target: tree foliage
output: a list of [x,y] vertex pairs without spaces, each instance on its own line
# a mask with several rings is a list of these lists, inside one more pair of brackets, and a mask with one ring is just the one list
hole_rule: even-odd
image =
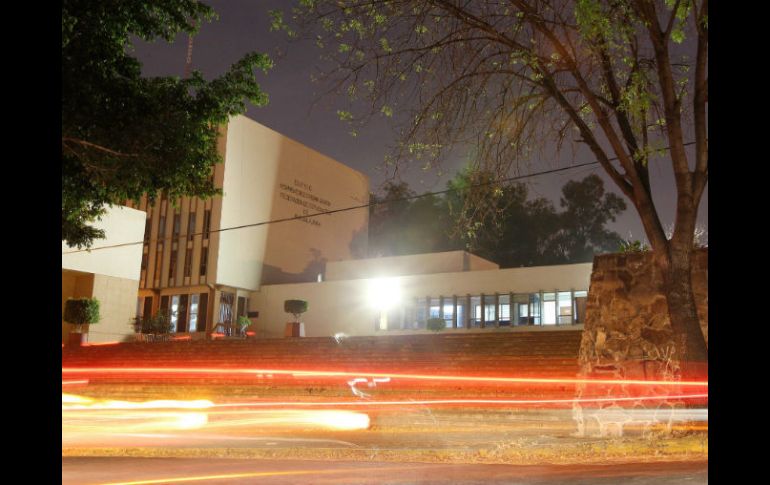
[[268,70],[272,63],[266,55],[251,53],[235,63],[229,71],[217,79],[207,81],[195,70],[187,80],[176,77],[142,77],[140,62],[129,53],[131,35],[149,41],[159,38],[170,42],[180,32],[194,33],[200,22],[214,18],[213,9],[196,0],[109,0],[94,2],[83,0],[65,0],[62,5],[62,239],[72,246],[90,246],[95,238],[104,237],[104,233],[88,225],[104,214],[105,206],[127,200],[138,200],[143,194],[152,199],[162,190],[175,200],[181,195],[207,197],[217,193],[210,178],[213,165],[221,160],[217,152],[218,128],[234,115],[245,111],[245,99],[258,106],[267,103],[267,95],[260,90],[255,78],[254,69]]
[[382,196],[373,195],[371,200],[381,203],[373,205],[370,213],[369,236],[370,256],[389,256],[466,249],[506,267],[531,266],[590,262],[595,254],[615,251],[622,241],[618,234],[606,228],[606,224],[614,220],[626,207],[625,202],[615,194],[605,192],[602,180],[597,175],[590,175],[579,181],[570,181],[565,184],[561,201],[563,212],[558,212],[549,200],[541,197],[530,199],[527,186],[520,183],[497,184],[491,192],[497,194],[494,202],[497,214],[478,221],[473,214],[467,214],[464,200],[473,191],[482,189],[474,172],[466,169],[448,183],[449,191],[442,196],[428,195],[417,197],[405,182],[384,184]]
[[97,298],[80,298],[74,299],[70,298],[66,302],[63,316],[63,320],[68,323],[75,325],[79,330],[82,325],[87,324],[94,324],[100,322],[100,304]]
[[285,300],[284,305],[284,311],[293,315],[296,321],[299,321],[300,315],[308,311],[308,302],[304,300]]
[[[707,351],[697,317],[690,276],[697,209],[708,180],[707,119],[708,85],[708,0],[425,0],[303,0],[293,15],[301,27],[314,35],[334,67],[326,77],[334,89],[351,97],[351,108],[345,111],[347,123],[365,122],[373,116],[386,116],[394,122],[399,140],[392,159],[435,167],[456,146],[472,148],[475,167],[501,178],[541,152],[547,155],[572,145],[587,147],[620,191],[632,202],[641,219],[660,272],[673,328],[681,338],[678,347],[682,360],[706,361]],[[653,196],[648,163],[656,155],[664,155],[674,174],[677,204],[673,234],[667,239]],[[482,218],[495,214],[495,205],[488,205],[482,193],[465,199],[470,208],[488,207],[476,213]],[[686,148],[690,141],[695,146],[689,154]]]

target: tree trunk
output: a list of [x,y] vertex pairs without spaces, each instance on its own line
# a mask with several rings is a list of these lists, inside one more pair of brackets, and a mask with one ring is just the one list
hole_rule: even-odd
[[667,299],[668,309],[671,324],[676,340],[677,351],[679,356],[683,379],[707,377],[708,349],[701,329],[692,286],[691,273],[693,254],[693,245],[672,238],[667,256],[664,261],[657,257],[662,271],[663,283],[663,292]]

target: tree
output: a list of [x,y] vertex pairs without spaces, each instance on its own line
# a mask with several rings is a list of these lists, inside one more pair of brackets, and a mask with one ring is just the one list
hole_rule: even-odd
[[211,81],[204,80],[200,72],[193,72],[189,79],[174,77],[142,78],[139,60],[128,54],[132,35],[148,41],[160,38],[170,42],[179,31],[193,33],[201,22],[215,16],[211,8],[196,0],[168,0],[161,2],[146,0],[108,0],[97,2],[82,0],[64,0],[62,7],[62,240],[73,246],[88,247],[105,233],[88,225],[105,213],[105,206],[147,195],[151,200],[162,190],[173,200],[183,195],[205,197],[218,193],[210,179],[213,165],[220,161],[216,146],[218,129],[231,116],[245,111],[244,99],[258,106],[268,101],[256,82],[253,69],[267,70],[272,64],[266,55],[250,53],[233,65],[229,72]]
[[563,257],[565,261],[576,262],[590,262],[596,253],[616,251],[623,241],[618,233],[605,229],[605,225],[610,221],[615,221],[617,215],[627,208],[623,199],[612,193],[605,193],[603,181],[597,175],[590,175],[579,181],[568,181],[562,189],[563,195],[560,202],[565,211],[559,214],[559,230],[551,242],[555,252]]
[[[618,234],[607,229],[605,225],[627,208],[624,201],[615,194],[605,193],[603,181],[597,175],[590,175],[579,181],[568,181],[562,189],[561,207],[566,209],[558,213],[550,201],[541,197],[530,200],[527,186],[521,183],[495,184],[480,187],[470,180],[474,172],[466,170],[450,181],[449,186],[454,190],[447,195],[450,211],[455,207],[461,209],[455,213],[461,226],[467,229],[459,234],[469,249],[505,267],[532,266],[575,263],[591,261],[595,253],[615,251],[622,240]],[[474,213],[468,214],[465,210],[477,211],[478,207],[470,207],[464,199],[479,189],[486,190],[485,198],[493,200],[494,211],[483,212],[485,218],[479,221]],[[477,183],[488,183],[494,176],[487,172],[485,176],[476,177]]]
[[[705,362],[708,354],[697,316],[690,276],[697,209],[708,179],[707,122],[708,0],[494,0],[464,1],[438,0],[304,0],[294,14],[302,27],[319,30],[318,45],[328,48],[328,58],[336,64],[326,79],[353,99],[351,111],[341,111],[341,117],[352,122],[365,122],[376,114],[392,118],[399,131],[399,142],[393,155],[394,159],[436,164],[452,147],[473,147],[477,165],[502,177],[541,148],[547,154],[578,143],[588,148],[620,191],[630,200],[640,217],[662,278],[661,289],[667,298],[669,314],[684,372],[688,372],[687,361]],[[675,178],[677,202],[673,237],[667,238],[655,203],[649,175],[649,160],[664,149]],[[471,197],[468,202],[481,207],[483,200]],[[686,145],[692,138],[694,151],[688,155]]]
[[[605,194],[603,181],[593,174],[580,181],[570,181],[563,187],[561,204],[565,211],[558,213],[552,202],[542,197],[530,200],[527,185],[520,183],[493,183],[492,174],[465,169],[447,183],[448,191],[442,196],[427,194],[418,197],[405,182],[388,182],[383,187],[384,196],[371,195],[369,246],[371,256],[391,256],[465,249],[497,263],[503,268],[574,263],[590,261],[595,253],[615,251],[622,241],[619,235],[604,226],[626,208],[622,199],[611,193]],[[488,211],[480,221],[474,207],[468,205],[465,199],[483,190],[496,210],[493,217]]]
[[71,298],[65,302],[65,310],[63,316],[63,320],[68,323],[75,325],[76,329],[76,333],[81,333],[82,329],[82,325],[98,323],[101,319],[100,312],[100,304],[97,298],[79,298],[75,299]]
[[374,256],[391,256],[446,251],[453,249],[460,249],[464,246],[461,241],[452,239],[450,235],[452,224],[443,197],[427,194],[417,197],[405,182],[387,182],[383,187],[384,194],[381,198],[372,193],[371,202],[375,203],[370,210],[369,237],[369,255]]

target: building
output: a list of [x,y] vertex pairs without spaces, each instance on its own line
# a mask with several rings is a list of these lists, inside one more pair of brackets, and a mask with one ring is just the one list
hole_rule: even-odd
[[208,200],[184,197],[175,205],[161,196],[152,205],[145,199],[134,206],[147,214],[135,305],[137,318],[162,313],[170,316],[173,332],[200,338],[231,329],[241,315],[252,321],[250,330],[261,337],[283,337],[288,316],[284,311],[284,300],[300,299],[309,301],[309,311],[302,316],[307,336],[362,335],[425,331],[428,318],[443,318],[448,331],[503,331],[524,328],[582,328],[592,264],[502,269],[497,264],[463,251],[357,260],[354,256],[367,253],[368,210],[364,207],[320,216],[314,214],[368,204],[368,179],[362,174],[242,116],[236,116],[221,131],[218,148],[224,163],[217,165],[211,177],[224,194]]
[[500,269],[497,264],[463,251],[333,262],[327,264],[324,282],[264,285],[250,297],[250,309],[257,312],[256,327],[260,336],[269,337],[284,336],[284,322],[292,318],[284,313],[283,302],[288,299],[303,299],[309,302],[308,311],[302,316],[307,336],[329,336],[339,333],[353,336],[425,331],[428,318],[443,318],[447,329],[514,329],[518,327],[539,328],[581,329],[585,318],[585,308],[592,267],[592,263],[520,268]]
[[[105,230],[105,239],[93,241],[93,251],[79,250],[62,243],[62,315],[67,298],[97,298],[100,303],[101,322],[87,327],[88,342],[101,342],[121,340],[134,333],[132,324],[135,313],[140,272],[141,246],[133,243],[141,240],[147,215],[143,212],[131,208],[116,206],[108,209],[104,217],[93,225],[97,228]],[[66,343],[72,326],[62,321],[62,342]]]
[[316,281],[328,262],[351,259],[355,250],[366,252],[368,210],[362,209],[321,216],[311,216],[321,212],[368,204],[369,186],[367,176],[243,116],[235,116],[221,132],[218,150],[224,162],[217,165],[212,175],[215,185],[223,190],[223,195],[206,200],[184,197],[175,205],[161,196],[151,206],[145,198],[133,206],[147,213],[141,259],[137,317],[164,312],[170,314],[173,331],[202,336],[220,322],[227,326],[248,313],[250,297],[261,285]]

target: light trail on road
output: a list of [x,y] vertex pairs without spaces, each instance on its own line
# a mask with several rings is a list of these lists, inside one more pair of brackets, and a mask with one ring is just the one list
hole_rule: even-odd
[[226,403],[213,405],[215,408],[228,407],[244,407],[273,406],[277,407],[294,406],[300,407],[305,406],[395,406],[430,405],[454,404],[458,405],[469,404],[490,404],[494,405],[515,404],[519,405],[524,404],[577,404],[611,402],[660,401],[673,401],[693,399],[703,399],[708,398],[708,394],[687,394],[683,395],[672,395],[629,397],[579,398],[559,399],[446,399],[424,400],[406,400],[384,401],[371,400],[367,401],[337,401],[321,402],[279,401],[262,401],[238,403]]
[[[261,478],[287,476],[329,474],[335,474],[350,473],[350,470],[343,469],[339,470],[325,469],[318,469],[314,470],[269,471],[263,472],[241,473],[184,477],[179,477],[123,482],[112,482],[99,485],[143,485],[175,483],[198,481],[221,480],[244,478]],[[401,469],[411,469],[415,467],[409,466],[407,467],[382,467],[360,468],[353,469],[356,472],[395,471]]]
[[164,367],[62,367],[62,375],[100,375],[110,377],[111,375],[123,377],[156,375],[160,378],[168,378],[182,376],[219,376],[230,378],[237,376],[244,378],[257,378],[265,376],[289,376],[297,378],[308,377],[341,377],[346,379],[367,377],[378,378],[413,380],[486,383],[566,384],[593,384],[618,385],[708,387],[708,381],[669,381],[665,380],[609,379],[551,378],[523,377],[501,377],[436,375],[387,373],[299,370],[271,369],[215,368]]

